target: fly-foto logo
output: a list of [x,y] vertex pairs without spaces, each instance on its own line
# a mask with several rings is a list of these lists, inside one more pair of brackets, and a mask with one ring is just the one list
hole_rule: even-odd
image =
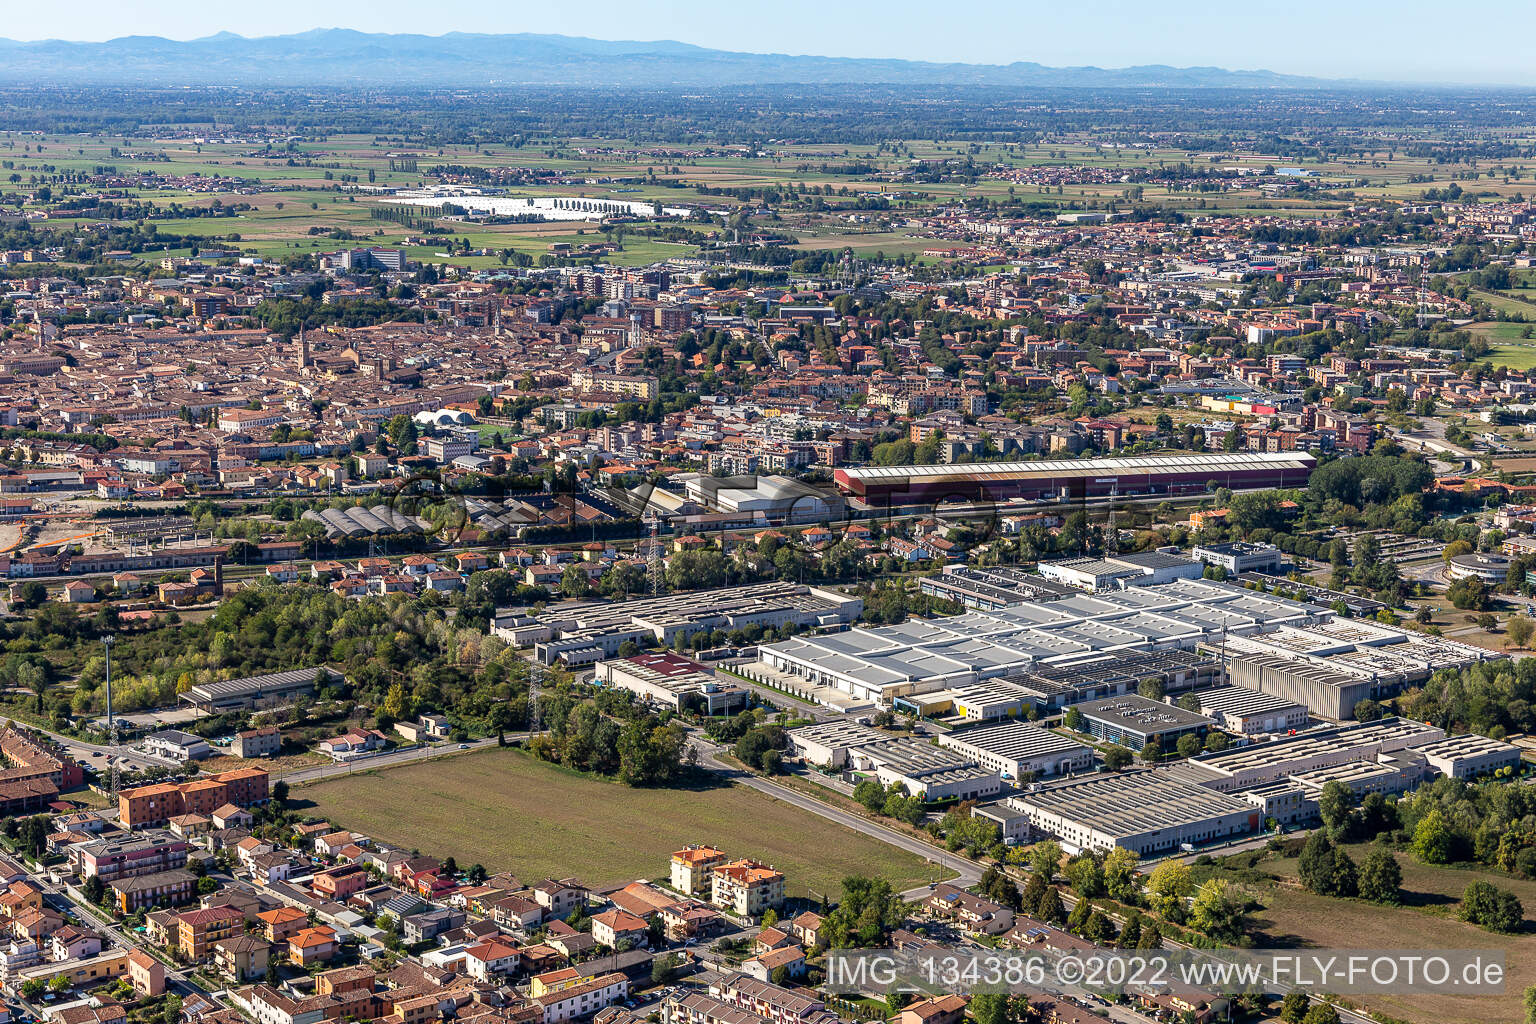
[[471,521],[466,497],[452,480],[446,480],[437,471],[426,471],[407,477],[384,494],[384,504],[396,515],[415,523],[429,539],[448,545],[459,543]]

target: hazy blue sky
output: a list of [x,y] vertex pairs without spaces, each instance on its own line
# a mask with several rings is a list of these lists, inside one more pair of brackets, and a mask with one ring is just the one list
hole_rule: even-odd
[[283,34],[327,26],[389,32],[543,32],[621,40],[673,39],[717,48],[761,52],[1001,63],[1023,60],[1052,65],[1090,64],[1107,67],[1141,64],[1201,65],[1380,80],[1536,84],[1536,62],[1530,61],[1536,6],[1531,0],[1497,0],[1487,8],[1413,0],[1291,0],[1287,3],[1127,0],[984,0],[939,4],[914,0],[780,0],[769,3],[686,0],[669,2],[477,0],[372,0],[344,6],[301,0],[246,0],[242,3],[63,0],[42,4],[11,1],[0,24],[0,34],[17,39],[101,40],[135,33],[187,39],[227,30],[249,36]]

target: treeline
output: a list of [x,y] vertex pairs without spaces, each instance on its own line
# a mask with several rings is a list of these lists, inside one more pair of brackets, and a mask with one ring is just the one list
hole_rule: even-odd
[[566,687],[540,697],[540,724],[548,727],[549,733],[531,738],[527,748],[541,759],[583,771],[615,776],[628,785],[637,787],[662,785],[680,780],[686,769],[687,734],[682,724],[668,714],[661,717],[646,710],[631,693],[614,689],[600,689],[588,697]]

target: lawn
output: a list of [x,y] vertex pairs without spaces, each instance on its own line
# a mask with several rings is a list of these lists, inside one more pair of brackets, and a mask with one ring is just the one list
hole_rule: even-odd
[[300,803],[313,802],[312,812],[381,840],[497,870],[509,870],[524,880],[573,876],[595,886],[667,875],[670,853],[692,842],[714,845],[734,856],[755,858],[785,871],[789,894],[833,893],[844,876],[853,873],[883,876],[903,890],[950,874],[908,853],[742,786],[686,790],[635,789],[540,762],[519,750],[490,750],[348,777],[301,788],[293,794]]

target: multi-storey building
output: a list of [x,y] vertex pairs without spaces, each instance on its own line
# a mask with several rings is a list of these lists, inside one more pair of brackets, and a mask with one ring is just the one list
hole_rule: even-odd
[[70,848],[69,857],[81,877],[100,877],[108,886],[118,879],[156,874],[184,867],[186,863],[188,846],[184,840],[167,833],[157,833],[146,836],[100,840]]
[[752,860],[741,860],[716,866],[712,874],[711,901],[716,905],[742,916],[754,916],[768,909],[783,904],[785,879],[781,872]]
[[269,773],[261,768],[241,768],[180,784],[158,784],[125,791],[119,795],[119,816],[121,823],[130,828],[143,828],[162,824],[182,814],[208,814],[227,804],[248,807],[265,802],[269,797]]

